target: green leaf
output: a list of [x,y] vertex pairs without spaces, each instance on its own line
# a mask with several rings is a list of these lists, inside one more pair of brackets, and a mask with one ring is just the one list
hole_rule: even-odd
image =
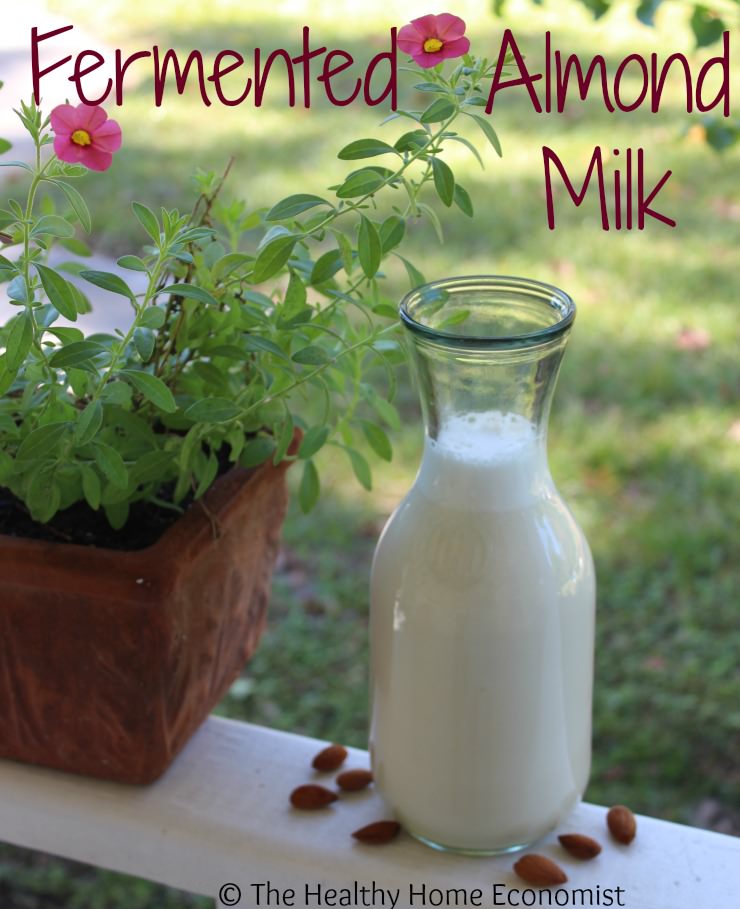
[[369,491],[372,489],[372,475],[370,467],[367,461],[360,452],[350,447],[346,447],[345,449],[349,457],[353,471],[357,479],[364,488]]
[[254,261],[254,256],[245,253],[235,252],[225,254],[215,262],[212,268],[213,279],[217,281],[223,280],[227,276],[242,266],[250,264]]
[[268,243],[258,254],[251,278],[252,283],[260,284],[280,271],[290,258],[297,240],[296,235],[280,235]]
[[0,138],[0,154],[3,154],[8,151],[12,148],[12,144],[7,140]]
[[241,415],[243,409],[229,399],[221,397],[209,397],[196,402],[185,410],[185,417],[195,422],[210,423],[226,423]]
[[16,378],[18,369],[9,369],[5,364],[6,358],[4,355],[0,357],[0,396],[4,395],[12,386]]
[[448,317],[442,320],[439,324],[435,326],[435,330],[444,330],[461,324],[467,320],[471,314],[469,309],[459,309]]
[[81,194],[73,187],[66,183],[54,181],[56,186],[62,189],[70,205],[78,219],[84,231],[89,234],[91,232],[92,224],[89,210]]
[[120,372],[145,398],[157,407],[167,413],[173,413],[178,409],[171,391],[161,379],[149,373],[134,369],[125,369]]
[[366,277],[371,278],[377,273],[382,257],[382,246],[380,236],[376,225],[362,214],[358,234],[358,254],[361,267]]
[[[207,268],[212,269],[218,261],[219,261],[225,256],[225,250],[222,244],[215,240],[211,240],[203,249],[203,261]],[[186,252],[184,261],[192,261],[191,255]]]
[[299,236],[290,229],[284,225],[280,224],[276,224],[269,228],[261,238],[257,248],[257,252],[258,254],[270,243],[280,237],[288,237]]
[[479,95],[473,97],[469,98],[462,102],[463,105],[468,106],[487,107],[487,100]]
[[50,458],[57,444],[65,434],[70,426],[69,422],[53,422],[37,428],[26,437],[20,445],[16,454],[16,460],[32,460],[45,457]]
[[245,446],[239,458],[239,462],[242,467],[249,468],[255,467],[263,463],[270,458],[275,449],[275,444],[274,439],[264,436],[249,440]]
[[139,317],[139,325],[144,328],[157,329],[164,325],[166,318],[164,310],[155,306],[148,306]]
[[45,329],[51,334],[58,338],[63,344],[67,344],[76,341],[84,340],[84,334],[80,329],[68,327],[52,327]]
[[288,319],[305,308],[307,304],[307,293],[306,288],[303,282],[296,272],[291,271],[288,285],[282,305],[282,317]]
[[489,120],[475,114],[470,114],[484,134],[496,152],[499,157],[502,157],[502,149],[499,138],[490,123]]
[[94,459],[104,475],[114,486],[123,489],[128,486],[128,471],[124,461],[118,451],[106,444],[101,442],[94,442]]
[[636,16],[640,22],[653,28],[655,15],[658,9],[661,4],[662,0],[641,0],[636,11]]
[[439,98],[432,102],[421,115],[420,120],[422,124],[429,124],[439,122],[447,119],[454,115],[456,108],[455,104],[447,98]]
[[325,205],[333,207],[330,202],[318,196],[310,194],[296,194],[287,197],[279,202],[270,209],[265,216],[265,220],[269,222],[290,219],[310,209],[320,205]]
[[117,530],[121,529],[126,523],[128,519],[130,507],[128,501],[121,501],[119,502],[106,504],[104,507],[106,517],[112,529]]
[[[592,13],[595,19],[601,18],[609,9],[611,0],[581,0],[582,4]],[[541,4],[542,0],[537,0]]]
[[25,279],[22,275],[18,275],[10,281],[6,290],[7,295],[10,299],[18,302],[29,303],[30,299]]
[[160,485],[163,477],[172,467],[174,463],[174,453],[170,451],[158,450],[149,451],[137,458],[136,462],[130,470],[131,480],[138,485],[155,481]]
[[80,272],[80,276],[85,280],[94,285],[111,292],[126,297],[135,303],[136,299],[134,293],[120,276],[112,273],[94,270],[85,270]]
[[18,436],[20,429],[13,418],[8,414],[0,413],[0,433],[6,434],[12,436]]
[[75,309],[78,314],[85,314],[92,311],[92,307],[88,298],[76,285],[70,283],[69,285],[70,291],[74,300]]
[[93,510],[97,510],[100,506],[101,492],[101,484],[99,476],[93,468],[84,464],[81,468],[81,476],[83,494],[88,504]]
[[707,117],[702,121],[705,129],[705,134],[708,145],[716,151],[721,152],[731,147],[740,140],[740,120],[735,123],[726,121],[718,117]]
[[36,223],[30,232],[31,236],[36,236],[44,234],[65,238],[69,238],[74,236],[74,227],[62,217],[54,215],[43,215]]
[[30,351],[33,341],[33,322],[30,310],[26,310],[15,317],[7,342],[7,347],[5,356],[7,369],[11,371],[17,370],[23,362]]
[[160,231],[159,224],[155,215],[146,205],[138,202],[133,202],[131,207],[136,218],[152,239],[157,246],[159,246],[160,238]]
[[307,513],[313,508],[317,501],[320,493],[320,482],[318,472],[313,461],[309,459],[305,462],[298,491],[298,498],[300,506],[303,512]]
[[340,230],[332,230],[332,232],[338,242],[342,260],[342,264],[347,275],[351,274],[354,265],[352,244],[346,235]]
[[309,345],[293,353],[292,360],[297,363],[307,365],[323,365],[329,362],[331,358],[321,347],[314,345]]
[[69,238],[61,238],[59,242],[62,247],[73,254],[83,257],[89,257],[92,255],[92,251],[86,243],[77,237],[71,237]]
[[139,272],[147,272],[147,267],[143,260],[139,257],[134,255],[125,255],[117,259],[117,265],[122,268]]
[[325,426],[315,426],[307,430],[301,442],[298,454],[299,458],[305,460],[312,458],[323,446],[326,442],[329,436],[329,429]]
[[364,434],[372,450],[382,459],[390,462],[392,459],[392,447],[391,443],[383,429],[375,424],[367,421],[362,421],[361,425]]
[[399,413],[393,404],[385,398],[380,395],[373,389],[371,389],[368,398],[369,403],[384,421],[395,430],[401,430],[401,421]]
[[382,317],[395,320],[398,316],[398,311],[396,306],[380,301],[379,303],[373,304],[372,309],[373,313]]
[[696,5],[691,16],[690,23],[695,39],[697,48],[711,45],[719,39],[727,28],[723,20],[708,8],[702,5]]
[[454,197],[455,179],[452,171],[448,165],[442,160],[436,157],[432,159],[433,179],[435,188],[440,199],[446,207],[451,207]]
[[381,140],[369,138],[356,140],[343,147],[338,154],[338,158],[342,160],[354,160],[367,158],[390,153],[397,154],[396,148]]
[[418,202],[417,205],[418,209],[426,214],[431,222],[440,245],[444,243],[444,236],[441,222],[435,210],[430,206],[425,203]]
[[286,455],[294,436],[294,423],[291,413],[286,408],[285,418],[282,424],[280,432],[276,442],[276,448],[273,457],[273,464],[276,465],[282,461]]
[[262,351],[273,354],[283,360],[288,361],[288,358],[282,349],[274,342],[261,336],[253,334],[248,334],[244,336],[244,345],[247,350],[258,351]]
[[80,415],[75,428],[75,440],[80,447],[92,441],[101,427],[103,418],[103,407],[98,401],[89,403]]
[[454,189],[454,201],[463,213],[472,218],[474,215],[474,211],[472,201],[468,193],[463,186],[456,182]]
[[0,163],[0,167],[18,167],[23,169],[29,172],[29,173],[33,173],[33,169],[26,163],[22,161],[18,160],[9,161]]
[[413,88],[418,91],[425,92],[441,93],[445,89],[438,83],[425,82],[414,84]]
[[350,175],[336,191],[336,195],[341,199],[348,199],[372,194],[380,188],[385,182],[385,177],[372,168],[363,168]]
[[411,288],[414,289],[426,283],[426,280],[424,276],[411,262],[401,255],[396,253],[395,255],[402,261],[406,269]]
[[391,215],[383,221],[379,231],[383,255],[388,253],[402,241],[405,234],[406,224],[404,219],[397,215]]
[[101,394],[101,399],[110,403],[126,407],[130,402],[133,394],[131,386],[121,380],[116,380],[105,385]]
[[69,282],[57,272],[50,268],[39,263],[34,264],[49,300],[62,316],[72,321],[76,321],[78,312],[75,303],[75,297]]
[[195,472],[198,479],[198,484],[194,494],[196,499],[200,498],[210,487],[213,483],[217,476],[219,467],[218,460],[213,452],[210,452],[203,467],[198,467]]
[[150,329],[142,327],[135,328],[133,339],[135,347],[143,363],[147,363],[153,354],[155,342],[155,337],[153,333]]
[[310,277],[310,283],[313,285],[321,284],[330,279],[343,268],[344,260],[341,249],[330,249],[319,257],[313,266]]
[[61,492],[59,486],[55,481],[53,471],[47,470],[38,472],[32,476],[27,493],[26,500],[29,510],[33,519],[41,523],[45,523],[51,520],[59,508],[61,500]]
[[13,458],[6,452],[0,449],[0,484],[5,485],[14,472],[15,470],[15,463]]
[[175,295],[195,300],[206,305],[218,306],[218,302],[211,294],[200,287],[195,285],[183,283],[169,284],[157,292],[171,295]]
[[430,134],[426,130],[416,129],[405,133],[395,142],[395,147],[398,151],[402,152],[406,151],[411,152],[415,152],[428,145],[431,140]]
[[91,360],[100,354],[107,353],[106,348],[99,343],[87,340],[77,341],[66,344],[53,353],[49,361],[50,365],[55,368],[69,369],[73,367],[77,367]]

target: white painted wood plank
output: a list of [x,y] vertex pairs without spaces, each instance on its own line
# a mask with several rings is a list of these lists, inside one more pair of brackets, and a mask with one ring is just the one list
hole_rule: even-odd
[[[306,885],[337,889],[375,886],[389,892],[364,903],[361,889],[350,905],[392,906],[397,892],[396,909],[434,905],[428,896],[431,888],[483,889],[483,906],[495,906],[494,883],[523,890],[526,886],[510,873],[513,858],[477,859],[438,854],[405,836],[384,847],[361,846],[350,837],[353,830],[388,815],[379,795],[370,791],[349,796],[323,812],[303,813],[290,809],[287,796],[297,784],[321,778],[310,770],[310,761],[322,744],[308,738],[212,717],[186,748],[171,770],[155,785],[142,789],[94,781],[0,761],[0,840],[136,875],[214,898],[225,883],[237,884],[242,893],[241,907],[278,906],[276,900],[257,902],[255,885],[269,880],[274,887],[295,889],[295,907],[333,905],[306,894]],[[593,862],[580,863],[562,854],[554,833],[536,847],[563,865],[570,877],[568,888],[592,888],[594,904],[599,886],[602,905],[611,905],[603,892],[610,889],[614,906],[619,905],[615,888],[622,887],[621,904],[632,909],[696,909],[737,906],[740,889],[740,839],[642,817],[638,819],[638,837],[630,847],[616,846],[605,833],[605,809],[581,804],[560,831],[579,831],[599,838],[605,851]],[[354,750],[345,766],[368,766],[367,753]],[[427,887],[427,902],[409,893],[411,888]],[[500,905],[507,905],[507,892],[519,900],[517,893],[499,890]],[[582,905],[576,892],[568,905]]]

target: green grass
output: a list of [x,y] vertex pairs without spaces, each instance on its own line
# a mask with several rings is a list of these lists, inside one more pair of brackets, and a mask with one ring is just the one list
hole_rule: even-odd
[[[414,228],[409,255],[430,278],[473,272],[521,274],[563,285],[578,302],[579,314],[561,376],[551,421],[550,447],[553,475],[592,543],[599,581],[593,775],[587,798],[600,803],[626,802],[639,811],[689,823],[699,801],[710,797],[737,809],[740,799],[736,754],[740,751],[740,685],[735,668],[740,639],[737,618],[740,575],[734,550],[740,529],[740,443],[729,432],[737,417],[738,363],[737,276],[740,218],[737,184],[739,150],[722,157],[681,137],[687,122],[675,86],[661,115],[612,116],[592,102],[561,118],[534,114],[520,94],[503,92],[493,120],[505,146],[503,162],[488,153],[483,173],[462,148],[453,163],[477,204],[475,226],[456,213],[445,214],[446,243],[440,248],[426,224]],[[397,436],[394,463],[377,466],[373,494],[359,491],[346,464],[330,454],[323,461],[324,497],[308,518],[292,507],[285,528],[285,555],[276,575],[269,632],[221,712],[247,720],[363,746],[367,727],[367,578],[375,540],[384,520],[412,482],[420,452],[421,428],[413,390],[404,378],[401,391],[405,431]],[[349,136],[371,135],[379,115],[364,108],[287,111],[276,103],[261,111],[201,110],[190,96],[171,101],[154,122],[147,88],[141,84],[119,114],[127,142],[108,175],[87,178],[104,248],[120,253],[141,241],[127,212],[131,198],[187,206],[187,178],[195,165],[216,167],[236,153],[232,191],[262,205],[293,191],[320,192],[344,171],[333,155]],[[141,1],[117,17],[104,2],[101,20],[130,50],[157,41],[182,47],[277,46],[310,20],[325,37],[362,55],[375,52],[365,40],[393,23],[369,12],[355,21],[254,15],[235,3],[192,9],[172,27],[172,4]],[[660,200],[678,224],[676,231],[650,224],[644,233],[602,233],[595,207],[575,209],[560,197],[556,232],[546,228],[540,147],[552,145],[576,176],[595,146],[647,148],[648,178],[674,170]],[[34,909],[61,906],[83,909],[172,909],[196,904],[136,882],[7,849],[0,853],[0,896],[8,906]],[[586,55],[599,47],[614,61],[637,48],[664,53],[689,46],[687,33],[673,21],[656,33],[633,25],[626,13],[596,27],[582,14],[554,21],[552,12],[512,23],[531,60],[541,59],[541,32],[552,26],[561,47]],[[462,2],[456,9],[473,22],[474,48],[497,47],[498,25]],[[707,350],[681,350],[676,337],[686,328],[709,332]],[[64,8],[82,24],[84,5],[65,1]],[[390,275],[400,293],[401,275]]]

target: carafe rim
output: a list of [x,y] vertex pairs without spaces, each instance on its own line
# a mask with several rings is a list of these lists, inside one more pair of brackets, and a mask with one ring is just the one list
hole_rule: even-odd
[[[556,286],[532,279],[506,275],[467,275],[444,278],[419,285],[403,297],[399,309],[401,321],[408,330],[426,340],[444,347],[485,350],[512,350],[537,346],[553,341],[567,333],[575,318],[576,306],[571,296]],[[458,330],[450,331],[425,323],[421,319],[423,309],[438,313],[451,294],[469,294],[477,291],[491,296],[493,305],[495,295],[517,298],[529,304],[541,304],[543,316],[554,320],[540,328],[516,332],[467,334]]]

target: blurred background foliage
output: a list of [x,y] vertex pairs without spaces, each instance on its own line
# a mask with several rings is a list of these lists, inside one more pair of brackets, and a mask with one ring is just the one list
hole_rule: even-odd
[[[577,300],[579,312],[556,394],[550,433],[551,466],[556,481],[590,538],[599,579],[593,773],[586,799],[600,803],[625,802],[639,812],[736,833],[740,832],[740,680],[737,675],[740,505],[740,372],[738,314],[740,223],[739,148],[730,144],[719,155],[707,144],[711,125],[686,112],[682,84],[672,80],[660,112],[608,113],[597,97],[571,104],[563,115],[534,113],[523,88],[499,93],[492,120],[505,148],[501,161],[489,150],[484,171],[461,145],[449,158],[477,204],[474,225],[455,210],[445,212],[445,242],[441,246],[427,223],[412,231],[410,255],[430,279],[465,273],[519,274],[564,286]],[[292,505],[275,579],[270,630],[219,713],[363,747],[367,733],[367,579],[375,540],[386,518],[412,482],[420,454],[422,430],[414,390],[403,375],[399,403],[404,419],[392,465],[376,463],[373,492],[360,491],[342,458],[325,453],[325,496],[308,517]],[[86,177],[99,249],[117,255],[134,251],[138,230],[128,208],[132,199],[185,207],[192,201],[191,174],[196,167],[219,169],[235,155],[230,192],[254,205],[268,205],[291,192],[321,192],[343,172],[335,152],[351,138],[377,134],[382,112],[359,105],[338,109],[318,100],[310,110],[287,108],[277,75],[263,109],[204,107],[192,91],[155,109],[143,68],[116,114],[124,129],[124,146],[108,174]],[[348,49],[361,62],[387,46],[387,29],[444,6],[344,0],[317,5],[305,0],[277,0],[270,4],[128,0],[50,0],[50,8],[113,47],[199,49],[212,57],[222,48],[299,48],[301,26],[308,24],[317,43]],[[448,8],[466,19],[474,52],[496,55],[503,25],[511,27],[529,62],[543,64],[545,29],[552,30],[554,46],[587,60],[599,51],[613,70],[628,53],[686,53],[696,66],[717,50],[695,23],[732,25],[737,2],[614,2],[587,0],[509,0],[504,5],[461,0]],[[546,229],[542,153],[544,143],[556,150],[572,177],[581,179],[594,148],[646,148],[647,182],[673,170],[659,200],[678,228],[649,223],[645,232],[602,232],[595,199],[577,209],[559,195],[556,231]],[[178,909],[203,903],[151,885],[6,847],[0,853],[0,904],[9,909]],[[401,272],[389,275],[400,295],[407,285]]]

